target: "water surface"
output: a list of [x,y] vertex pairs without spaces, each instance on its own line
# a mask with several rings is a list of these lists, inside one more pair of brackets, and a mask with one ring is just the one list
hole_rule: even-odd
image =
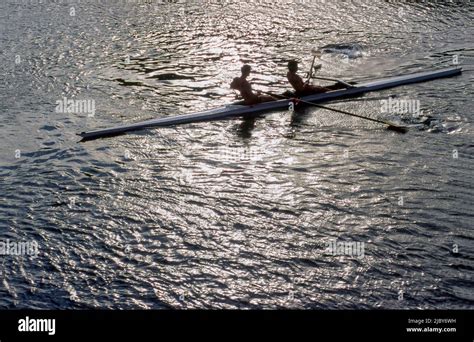
[[[380,101],[342,102],[331,106],[363,115],[411,123],[430,120],[404,135],[385,130],[383,126],[312,107],[295,113],[277,112],[252,120],[232,120],[142,131],[110,139],[79,143],[76,133],[97,128],[198,111],[235,101],[228,85],[244,62],[253,65],[252,84],[259,90],[281,92],[286,89],[286,61],[299,59],[303,75],[311,63],[311,48],[325,47],[320,74],[351,80],[364,80],[450,66],[456,57],[466,70],[473,69],[473,6],[468,4],[416,4],[383,2],[225,3],[138,4],[89,1],[78,3],[1,1],[0,6],[0,78],[1,190],[0,239],[39,242],[38,256],[1,256],[0,307],[5,308],[307,308],[338,309],[473,308],[473,191],[472,71],[456,77],[368,94],[366,98],[395,96],[421,101],[422,117],[380,114]],[[55,112],[56,102],[64,98],[95,100],[95,115]],[[364,243],[364,256],[329,255],[325,247],[333,241]]]

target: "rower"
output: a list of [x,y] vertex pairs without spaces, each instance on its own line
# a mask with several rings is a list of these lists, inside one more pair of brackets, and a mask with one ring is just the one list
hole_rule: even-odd
[[295,96],[304,96],[314,94],[322,93],[338,89],[344,88],[340,84],[336,84],[326,87],[322,87],[308,84],[309,80],[305,82],[303,80],[297,73],[298,69],[298,62],[294,60],[288,61],[288,69],[287,78],[289,82],[295,90]]
[[252,88],[250,84],[246,79],[250,74],[252,68],[248,65],[243,65],[241,69],[241,77],[234,78],[230,85],[231,88],[239,91],[241,96],[244,100],[244,105],[252,105],[264,102],[274,101],[278,99],[268,95],[262,95],[258,90],[256,95],[253,93]]

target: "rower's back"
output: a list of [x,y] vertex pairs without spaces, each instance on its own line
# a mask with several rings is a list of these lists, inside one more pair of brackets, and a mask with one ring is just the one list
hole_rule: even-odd
[[243,75],[242,77],[238,77],[234,78],[230,85],[231,88],[236,90],[239,91],[241,96],[245,101],[250,102],[255,102],[255,101],[257,97],[252,91],[251,85],[250,84]]
[[295,73],[297,72],[288,71],[287,74],[287,78],[289,82],[293,88],[296,92],[302,92],[304,89],[304,82],[300,76]]

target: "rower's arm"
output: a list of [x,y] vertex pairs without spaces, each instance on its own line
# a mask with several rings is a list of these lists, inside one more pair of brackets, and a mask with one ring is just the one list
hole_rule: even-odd
[[255,96],[253,93],[252,88],[250,84],[251,83],[246,82],[242,84],[241,87],[240,92],[241,90],[241,94],[244,98],[249,97]]
[[230,85],[230,88],[235,90],[239,90],[240,87],[239,84],[240,83],[238,78],[234,78]]

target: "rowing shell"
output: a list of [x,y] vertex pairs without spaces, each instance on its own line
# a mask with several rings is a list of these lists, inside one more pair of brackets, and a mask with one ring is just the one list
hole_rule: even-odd
[[[225,119],[239,117],[251,114],[268,112],[269,111],[288,108],[291,99],[284,99],[250,106],[235,104],[231,104],[221,107],[201,112],[161,118],[153,119],[136,123],[81,133],[82,141],[92,140],[100,138],[119,135],[128,132],[154,127],[160,127],[199,122]],[[307,102],[320,103],[327,102],[335,99],[354,96],[369,92],[390,88],[413,83],[417,83],[461,74],[463,68],[457,67],[452,67],[433,71],[423,72],[407,75],[391,77],[363,83],[358,83],[353,87],[320,94],[316,94],[302,97],[301,99]]]

